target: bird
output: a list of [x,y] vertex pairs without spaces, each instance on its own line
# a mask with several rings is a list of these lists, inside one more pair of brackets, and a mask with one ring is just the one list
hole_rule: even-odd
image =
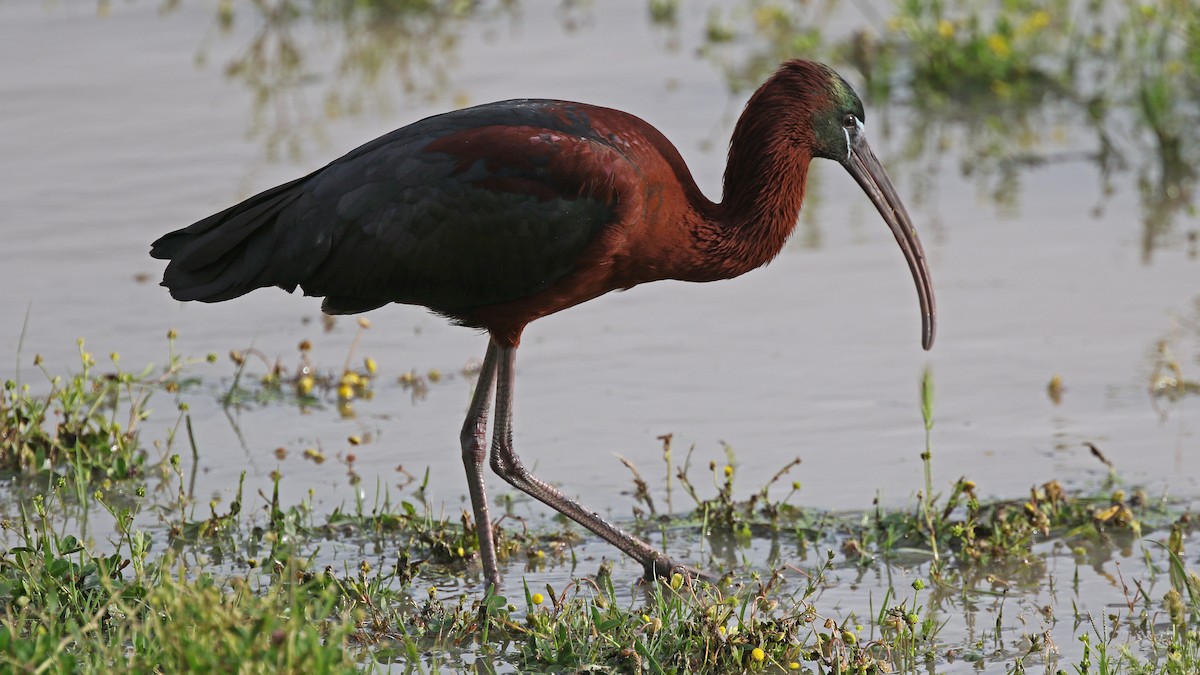
[[[482,577],[490,590],[501,585],[484,475],[485,461],[503,480],[570,518],[640,563],[648,579],[693,571],[596,514],[528,470],[515,451],[512,432],[516,351],[530,322],[615,291],[659,280],[706,282],[733,278],[774,260],[797,224],[811,159],[838,161],[866,193],[899,243],[917,288],[924,350],[933,346],[936,322],[935,300],[927,260],[912,221],[889,177],[866,140],[864,106],[848,82],[827,65],[796,58],[785,62],[749,97],[730,137],[721,202],[712,202],[701,192],[677,148],[658,129],[632,114],[610,108],[562,100],[512,99],[449,111],[404,126],[367,143],[307,175],[265,191],[152,242],[151,257],[167,260],[162,283],[178,301],[221,302],[271,285],[323,298],[321,310],[333,315],[362,313],[392,303],[421,305],[455,323],[487,332],[489,340],[459,439],[478,541]],[[489,452],[488,421],[494,412]]]

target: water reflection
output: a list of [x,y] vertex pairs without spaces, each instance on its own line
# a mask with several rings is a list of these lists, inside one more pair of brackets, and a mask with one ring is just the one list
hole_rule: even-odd
[[[1018,207],[1021,184],[1033,170],[1058,162],[1087,162],[1095,165],[1104,203],[1122,182],[1138,191],[1142,210],[1141,253],[1147,263],[1157,249],[1195,245],[1196,230],[1181,232],[1183,219],[1194,217],[1200,138],[1185,131],[1200,122],[1197,93],[1200,89],[1200,17],[1185,0],[1161,0],[1144,4],[1099,0],[1017,0],[996,11],[994,4],[965,0],[953,3],[898,3],[890,17],[863,3],[749,0],[710,18],[702,53],[724,73],[731,89],[740,93],[756,85],[781,59],[812,55],[856,67],[875,106],[903,106],[906,144],[898,168],[908,164],[907,174],[926,181],[915,186],[918,195],[929,195],[934,168],[949,150],[961,158],[959,167],[1002,212]],[[820,30],[837,11],[856,13],[855,28],[839,36]]]
[[[666,36],[664,50],[699,43],[698,55],[720,71],[734,97],[756,87],[781,60],[798,56],[815,57],[858,70],[875,111],[899,111],[887,119],[906,142],[895,170],[912,177],[916,202],[934,197],[936,168],[950,152],[959,158],[958,169],[1003,213],[1019,208],[1023,183],[1047,165],[1082,162],[1094,165],[1101,195],[1096,212],[1121,188],[1137,190],[1142,213],[1140,247],[1145,263],[1161,248],[1196,249],[1198,236],[1195,225],[1200,136],[1188,132],[1200,123],[1200,17],[1189,0],[1159,0],[1142,4],[1116,0],[1012,0],[999,9],[982,0],[896,3],[892,8],[839,0],[744,0],[732,5],[662,0],[645,0],[645,10],[629,19],[647,22]],[[594,24],[595,6],[586,0],[559,0],[549,7],[509,0],[222,0],[215,5],[213,26],[222,39],[246,41],[221,67],[230,81],[254,94],[249,133],[263,143],[268,159],[297,158],[311,140],[320,140],[326,121],[367,111],[387,112],[397,100],[445,99],[457,106],[467,101],[452,85],[466,28],[521,18],[522,12],[549,11],[568,34]],[[197,62],[206,65],[218,45],[205,38],[198,47]],[[810,222],[800,245],[819,246],[820,234]],[[180,9],[179,0],[162,0],[164,15]],[[703,22],[683,22],[684,14],[702,14]]]
[[[1187,356],[1191,353],[1200,354],[1200,310],[1200,296],[1192,301],[1192,316],[1174,316],[1166,336],[1158,340],[1152,351],[1148,388],[1153,406],[1163,421],[1167,419],[1169,412],[1185,398],[1200,395],[1200,380]],[[1195,362],[1200,362],[1199,356]]]
[[[516,0],[477,2],[473,0],[369,0],[349,2],[338,0],[254,0],[244,3],[222,0],[216,7],[214,21],[219,33],[226,38],[247,34],[237,29],[245,23],[255,28],[237,54],[221,66],[227,78],[254,94],[249,134],[263,142],[268,158],[275,161],[281,154],[293,159],[301,155],[308,140],[320,139],[325,121],[370,110],[387,112],[397,97],[426,100],[447,95],[465,25],[516,16]],[[207,64],[212,44],[200,46],[196,62]],[[167,0],[162,8],[168,13],[179,8],[178,0]],[[319,101],[315,110],[311,98]],[[314,98],[311,88],[320,91]]]

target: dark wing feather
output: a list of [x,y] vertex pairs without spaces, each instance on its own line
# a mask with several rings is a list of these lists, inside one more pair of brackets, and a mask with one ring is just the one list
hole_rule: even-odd
[[163,285],[168,287],[176,299],[215,302],[230,299],[267,284],[256,284],[255,278],[270,256],[264,241],[271,232],[281,211],[300,195],[297,186],[308,178],[303,178],[273,188],[185,228],[165,235],[152,244],[151,257],[172,260],[164,273]]
[[447,314],[518,298],[542,290],[571,271],[581,251],[612,220],[615,197],[589,184],[577,161],[594,143],[584,117],[554,101],[508,101],[431,117],[372,141],[310,175],[272,189],[156,241],[150,255],[170,260],[162,281],[177,299],[216,302],[271,285],[326,298],[322,308],[331,313],[355,313],[393,302],[424,305]]

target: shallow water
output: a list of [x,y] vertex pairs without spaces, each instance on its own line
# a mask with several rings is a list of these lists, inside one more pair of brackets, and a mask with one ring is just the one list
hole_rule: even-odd
[[[1119,181],[1108,195],[1088,161],[1058,162],[1023,172],[1016,201],[998,204],[962,171],[956,145],[922,162],[905,161],[903,150],[917,121],[910,109],[884,110],[867,100],[868,133],[909,207],[929,255],[941,315],[936,347],[921,352],[916,294],[895,243],[853,181],[831,162],[817,162],[798,233],[774,264],[741,278],[716,284],[661,283],[617,293],[537,322],[526,332],[518,366],[517,447],[530,466],[598,511],[628,517],[630,479],[613,453],[631,458],[659,489],[665,474],[656,436],[673,433],[677,459],[694,444],[696,462],[723,461],[722,442],[735,449],[740,485],[751,490],[796,455],[802,503],[828,509],[866,509],[877,493],[899,504],[920,488],[925,435],[918,406],[918,378],[928,364],[938,388],[932,442],[937,487],[965,474],[977,480],[983,495],[1015,496],[1050,478],[1086,485],[1108,473],[1083,444],[1095,443],[1127,480],[1188,500],[1200,495],[1199,415],[1195,397],[1156,408],[1148,390],[1161,341],[1166,339],[1187,375],[1200,368],[1200,262],[1185,240],[1198,221],[1185,215],[1177,232],[1148,256],[1143,249],[1143,204],[1132,180]],[[486,12],[495,16],[427,25],[428,49],[411,51],[409,90],[386,72],[371,86],[334,70],[347,42],[335,28],[294,25],[286,35],[305,48],[303,71],[278,76],[286,86],[256,90],[230,66],[260,40],[279,43],[244,6],[225,32],[207,4],[184,4],[169,11],[148,0],[108,4],[103,16],[89,3],[0,3],[0,113],[0,263],[7,291],[0,295],[0,376],[41,381],[31,365],[35,351],[56,371],[74,364],[77,336],[99,355],[118,350],[126,368],[165,360],[167,329],[179,330],[178,351],[197,357],[249,346],[294,364],[298,342],[309,338],[321,367],[338,370],[356,330],[348,319],[322,332],[317,300],[265,289],[219,305],[180,304],[156,285],[163,265],[147,256],[150,241],[254,193],[295,177],[388,130],[459,105],[520,96],[583,100],[628,110],[652,122],[677,144],[706,194],[718,197],[724,147],[746,93],[731,95],[717,68],[695,54],[707,11],[690,3],[676,32],[654,27],[638,0]],[[352,498],[344,467],[304,461],[299,450],[319,446],[332,456],[348,453],[347,435],[368,433],[371,442],[353,449],[364,484],[400,485],[397,464],[418,475],[429,467],[433,497],[456,509],[465,494],[456,439],[470,391],[470,379],[453,375],[416,401],[395,380],[411,368],[454,374],[484,352],[485,339],[411,306],[376,309],[356,355],[376,358],[381,372],[373,400],[357,403],[358,418],[342,420],[332,406],[305,412],[281,404],[235,412],[232,426],[215,399],[233,372],[227,361],[192,368],[210,384],[188,394],[201,453],[199,492],[227,500],[244,469],[251,490],[270,485],[270,471],[280,469],[291,498],[312,491],[329,508]],[[1087,149],[1087,136],[1067,123],[1059,152]],[[845,7],[832,29],[846,31],[874,20]],[[1061,405],[1050,401],[1045,386],[1058,373],[1066,386]],[[335,88],[348,88],[362,99],[329,103]],[[156,401],[164,425],[174,418],[165,393]]]
[[[1192,495],[1200,477],[1196,403],[1185,400],[1162,421],[1147,396],[1156,343],[1174,336],[1186,365],[1195,363],[1195,330],[1176,327],[1174,318],[1197,319],[1198,262],[1180,245],[1141,259],[1137,194],[1118,189],[1097,218],[1089,213],[1101,197],[1095,167],[1080,161],[1029,172],[1017,206],[1000,210],[960,177],[952,151],[938,165],[934,192],[914,200],[905,167],[890,159],[905,140],[903,112],[885,115],[868,104],[869,121],[881,118],[890,133],[871,136],[909,203],[931,259],[942,324],[934,351],[921,353],[915,296],[901,256],[869,204],[839,167],[818,161],[799,235],[774,264],[741,278],[717,284],[660,283],[604,298],[538,322],[528,331],[519,366],[518,441],[523,453],[570,492],[586,492],[594,506],[625,509],[626,474],[610,453],[620,452],[644,467],[657,464],[657,434],[675,433],[677,445],[719,457],[720,440],[734,446],[750,483],[799,454],[806,501],[835,508],[862,506],[879,490],[894,499],[905,499],[918,482],[923,435],[915,392],[919,370],[929,363],[937,381],[935,460],[940,475],[977,475],[991,494],[1016,494],[1042,478],[1102,470],[1081,445],[1093,441],[1129,479]],[[339,36],[317,30],[297,38],[328,50],[307,54],[305,81],[289,102],[261,116],[296,121],[303,154],[270,157],[247,90],[222,72],[256,34],[250,11],[241,11],[231,34],[219,33],[210,8],[186,6],[164,14],[151,2],[117,4],[104,19],[87,6],[13,4],[2,7],[0,59],[25,64],[0,75],[0,211],[6,236],[0,256],[10,286],[1,299],[3,375],[12,375],[25,310],[30,311],[21,364],[29,381],[30,353],[42,353],[50,365],[70,364],[78,336],[98,355],[120,350],[125,365],[163,360],[167,328],[178,328],[182,353],[198,356],[253,345],[291,361],[300,339],[314,339],[318,362],[335,369],[348,348],[353,325],[345,320],[328,336],[301,322],[317,317],[318,301],[265,290],[220,306],[182,305],[136,275],[157,279],[163,265],[146,257],[147,242],[261,189],[302,173],[395,126],[458,104],[522,95],[588,100],[631,110],[661,127],[683,152],[703,189],[715,198],[719,187],[723,148],[741,97],[729,100],[714,68],[694,57],[687,39],[701,19],[683,15],[683,47],[669,49],[635,2],[559,12],[523,11],[490,21],[464,22],[443,83],[424,96],[403,97],[386,77],[379,85],[390,106],[327,119],[320,106]],[[459,484],[456,436],[469,388],[460,381],[438,387],[414,405],[388,383],[408,368],[454,370],[482,354],[485,339],[414,308],[394,306],[375,311],[361,350],[381,363],[385,381],[355,422],[341,421],[330,409],[301,416],[288,407],[258,411],[242,427],[253,453],[280,446],[341,446],[349,432],[376,431],[377,442],[358,451],[360,474],[431,465],[437,487],[453,495]],[[243,457],[217,412],[199,400],[200,433],[211,487],[219,489],[241,470]],[[327,484],[329,472],[293,461],[281,467],[298,482]],[[1045,396],[1045,384],[1060,373],[1067,391],[1057,407]],[[608,47],[615,32],[627,41],[616,57]],[[256,457],[260,476],[276,463],[262,453]]]

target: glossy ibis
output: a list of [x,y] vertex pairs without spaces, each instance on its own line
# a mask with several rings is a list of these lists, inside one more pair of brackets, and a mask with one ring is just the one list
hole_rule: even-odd
[[721,203],[710,202],[697,187],[677,149],[656,128],[626,112],[573,102],[523,99],[486,104],[429,117],[375,139],[309,175],[268,190],[154,242],[151,256],[169,260],[162,282],[178,300],[224,301],[268,285],[324,298],[322,310],[335,315],[363,312],[394,302],[424,306],[462,325],[487,330],[490,340],[460,439],[486,581],[500,584],[483,473],[487,444],[487,422],[494,391],[496,417],[491,442],[490,465],[503,479],[589,529],[641,563],[650,578],[681,567],[529,473],[514,451],[512,437],[514,362],[523,329],[532,321],[612,291],[658,280],[710,281],[735,277],[773,260],[793,230],[802,204],[810,159],[821,157],[842,163],[870,198],[898,241],[916,283],[922,316],[924,349],[931,348],[935,330],[934,296],[925,257],[909,217],[887,175],[865,139],[863,105],[846,81],[827,66],[799,59],[785,63],[749,99],[732,135]]

